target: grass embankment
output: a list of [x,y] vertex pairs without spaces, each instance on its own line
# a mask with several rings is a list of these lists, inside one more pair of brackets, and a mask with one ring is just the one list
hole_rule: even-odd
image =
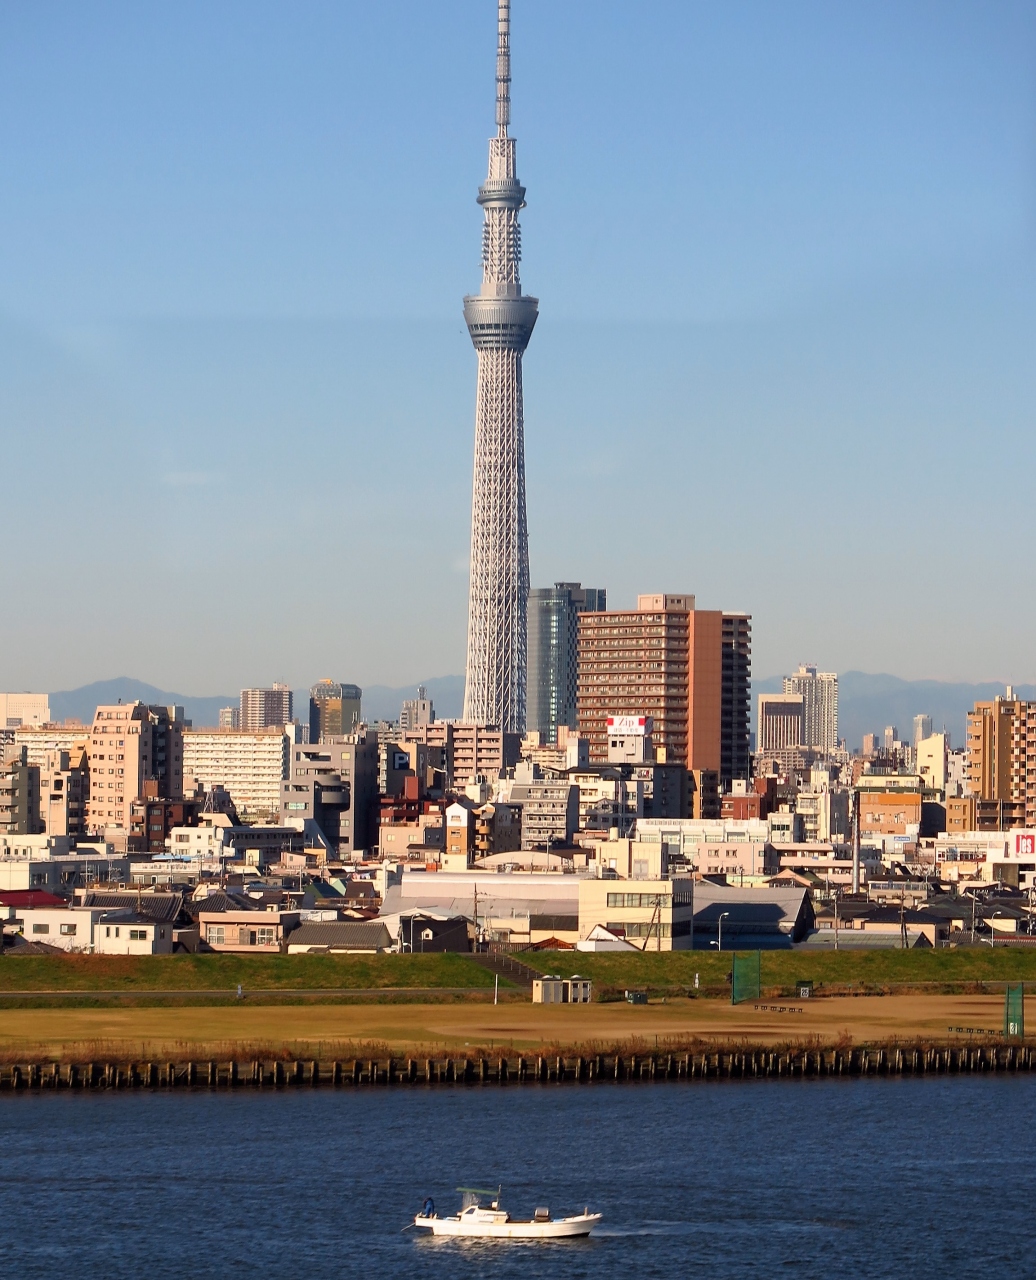
[[[1027,981],[1036,982],[1036,949],[975,947],[963,949],[798,952],[778,951],[761,952],[761,985],[764,995],[791,995],[800,980],[813,980],[817,994],[877,994],[913,990],[948,993],[981,990],[983,984]],[[597,998],[619,998],[626,989],[646,990],[655,997],[692,994],[696,973],[699,977],[698,997],[729,997],[728,976],[732,961],[731,953],[687,951],[637,954],[626,952],[601,953],[547,952],[522,953],[521,960],[542,972],[568,975],[576,972],[593,980]]]
[[[205,954],[164,957],[51,956],[7,957],[0,963],[0,996],[4,1008],[60,1001],[60,993],[82,993],[67,998],[79,1005],[116,1000],[194,1003],[234,1002],[239,983],[248,1002],[287,1003],[361,999],[395,1003],[417,999],[482,1000],[492,994],[493,974],[459,954],[357,956],[303,955],[246,956]],[[979,947],[965,949],[802,952],[762,952],[761,981],[763,996],[792,996],[798,981],[812,979],[816,995],[911,993],[962,993],[999,990],[1004,982],[1036,981],[1036,950]],[[729,998],[730,953],[700,952],[626,953],[529,952],[520,954],[521,961],[544,973],[583,974],[594,981],[597,1000],[619,1000],[626,989],[646,990],[651,997]],[[501,998],[526,998],[501,978]]]
[[383,990],[485,990],[493,987],[493,975],[461,954],[365,956],[297,955],[244,956],[223,954],[124,957],[87,955],[6,957],[0,963],[0,992],[115,992],[145,995],[149,992],[224,992],[231,997],[239,984],[247,997],[257,993]]

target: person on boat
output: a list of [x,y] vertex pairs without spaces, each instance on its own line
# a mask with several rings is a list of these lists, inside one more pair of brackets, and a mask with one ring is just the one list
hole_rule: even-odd
[[425,1201],[423,1206],[422,1215],[427,1218],[434,1216],[435,1208],[433,1199],[429,1196]]

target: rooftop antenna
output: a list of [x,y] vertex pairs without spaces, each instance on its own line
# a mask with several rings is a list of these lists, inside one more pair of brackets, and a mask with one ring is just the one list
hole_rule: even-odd
[[508,136],[508,128],[510,121],[510,82],[511,78],[509,34],[510,26],[510,0],[498,0],[498,46],[496,76],[496,123],[498,127],[498,137],[504,138]]

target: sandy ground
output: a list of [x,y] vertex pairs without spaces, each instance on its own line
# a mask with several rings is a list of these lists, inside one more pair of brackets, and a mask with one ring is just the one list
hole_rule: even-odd
[[[955,1028],[995,1031],[1003,1028],[1003,997],[991,995],[941,996],[909,995],[832,998],[731,1006],[715,1000],[681,1000],[646,1005],[534,1006],[530,1004],[468,1004],[268,1006],[4,1010],[0,1014],[0,1052],[7,1058],[33,1050],[40,1054],[67,1057],[103,1053],[147,1060],[191,1056],[204,1046],[224,1057],[253,1045],[309,1044],[314,1057],[346,1042],[378,1042],[398,1053],[422,1048],[463,1052],[465,1047],[530,1049],[543,1044],[606,1044],[639,1039],[650,1045],[695,1036],[769,1044],[815,1037],[832,1044],[845,1034],[858,1043],[922,1037],[941,1042],[960,1040]],[[1036,1025],[1036,1002],[1025,1001],[1032,1025]]]

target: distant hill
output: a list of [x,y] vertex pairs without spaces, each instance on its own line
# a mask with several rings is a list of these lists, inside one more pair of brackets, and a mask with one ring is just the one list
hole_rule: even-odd
[[[909,681],[890,675],[850,671],[839,674],[839,735],[845,738],[850,749],[860,750],[863,735],[867,733],[881,734],[887,725],[895,725],[902,740],[910,740],[914,715],[931,715],[935,733],[946,727],[954,747],[964,746],[966,715],[976,701],[987,701],[1005,692],[1005,685],[996,683],[953,683],[930,680]],[[757,694],[767,692],[780,692],[783,683],[780,676],[753,682],[753,705]],[[1036,699],[1036,685],[1016,685],[1016,696],[1026,699]],[[754,724],[756,708],[754,704],[752,710]]]
[[199,697],[164,691],[142,681],[126,677],[119,677],[111,680],[95,682],[77,689],[49,694],[51,715],[54,720],[76,719],[86,723],[91,723],[97,706],[137,700],[156,705],[182,705],[187,719],[196,727],[217,726],[219,710],[224,706],[239,704],[239,695]]
[[[198,697],[162,690],[145,682],[126,677],[106,681],[99,681],[76,689],[49,694],[51,713],[53,720],[77,719],[85,723],[92,721],[96,706],[138,700],[159,705],[181,705],[196,728],[218,725],[218,713],[222,707],[239,705],[239,693],[209,697]],[[363,689],[363,714],[367,720],[398,719],[404,699],[416,697],[417,684],[397,688],[375,685]],[[460,675],[427,679],[423,682],[434,704],[437,718],[458,718],[462,711],[464,678]],[[296,717],[304,722],[308,720],[309,690],[294,690],[294,708]]]
[[[955,746],[963,746],[966,715],[976,701],[989,700],[1005,691],[1003,683],[951,683],[927,680],[909,681],[890,675],[851,671],[839,674],[839,731],[852,749],[859,749],[864,733],[881,733],[886,725],[896,724],[901,738],[908,739],[914,715],[930,714],[935,732],[946,727]],[[138,680],[122,677],[48,695],[54,720],[73,718],[89,723],[97,705],[137,699],[161,705],[183,705],[187,717],[197,727],[217,725],[220,707],[239,704],[238,693],[211,697],[198,697],[165,691]],[[370,721],[397,719],[404,699],[416,697],[417,684],[399,687],[374,685],[363,688],[363,716]],[[423,681],[439,719],[457,718],[462,714],[464,679],[461,675],[448,675]],[[752,716],[754,725],[757,694],[781,691],[783,678],[776,676],[752,682]],[[308,689],[295,691],[295,715],[304,722],[308,718]],[[1015,685],[1016,696],[1036,700],[1035,685]]]

